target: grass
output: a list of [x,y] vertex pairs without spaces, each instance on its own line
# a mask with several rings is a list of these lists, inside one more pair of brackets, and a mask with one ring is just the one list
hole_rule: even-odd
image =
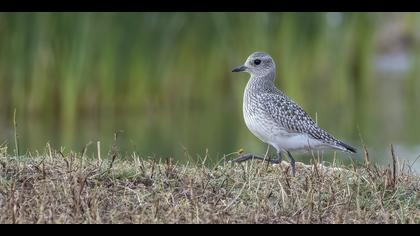
[[394,162],[396,166],[380,167],[369,164],[368,159],[363,166],[342,166],[336,163],[329,166],[297,164],[297,177],[291,177],[289,167],[285,162],[280,166],[273,166],[258,162],[250,162],[242,164],[232,164],[223,160],[213,167],[205,166],[205,160],[188,164],[178,164],[171,160],[157,160],[142,158],[135,154],[126,158],[121,158],[116,147],[112,148],[107,157],[95,158],[73,152],[66,154],[53,150],[48,146],[44,155],[15,157],[7,154],[7,147],[0,147],[0,223],[420,223],[420,177],[413,174],[408,165]]

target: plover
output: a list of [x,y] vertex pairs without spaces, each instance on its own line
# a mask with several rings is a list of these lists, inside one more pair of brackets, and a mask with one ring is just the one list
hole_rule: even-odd
[[[277,159],[268,161],[276,163],[281,163],[282,159],[282,153],[287,153],[289,158],[293,176],[295,176],[295,161],[291,153],[296,151],[300,152],[304,151],[315,150],[333,149],[351,153],[355,153],[356,149],[338,140],[322,129],[318,127],[311,117],[298,105],[277,88],[274,83],[276,67],[274,61],[270,55],[262,52],[255,52],[248,57],[244,65],[235,68],[232,72],[246,72],[251,75],[244,92],[243,101],[243,115],[246,125],[251,132],[262,141],[274,147],[277,151]],[[247,157],[233,160],[238,162],[254,158],[261,159],[263,158],[248,155]]]

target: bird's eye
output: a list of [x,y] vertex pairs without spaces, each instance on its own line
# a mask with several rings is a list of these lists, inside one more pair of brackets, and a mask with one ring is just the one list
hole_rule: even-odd
[[254,64],[257,65],[259,65],[261,62],[261,60],[257,59],[255,61],[254,59]]

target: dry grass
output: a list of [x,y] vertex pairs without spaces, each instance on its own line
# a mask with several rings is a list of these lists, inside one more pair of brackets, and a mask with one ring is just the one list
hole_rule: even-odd
[[162,161],[144,160],[135,155],[122,159],[113,154],[108,160],[103,160],[88,158],[72,153],[63,156],[60,152],[50,151],[43,157],[14,158],[7,155],[7,151],[4,146],[0,151],[0,223],[420,223],[419,177],[411,174],[407,167],[397,167],[395,175],[392,167],[380,168],[367,164],[363,166],[337,169],[297,164],[297,176],[293,178],[286,163],[279,166],[273,166],[254,161],[242,164],[222,163],[211,169],[200,164],[175,164],[170,161]]

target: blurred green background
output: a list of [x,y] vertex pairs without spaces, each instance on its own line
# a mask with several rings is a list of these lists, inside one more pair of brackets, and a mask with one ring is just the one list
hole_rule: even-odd
[[[0,144],[5,141],[13,148],[13,110],[17,112],[18,132],[21,152],[43,151],[48,141],[53,147],[80,150],[89,142],[101,141],[104,154],[108,150],[116,130],[123,130],[119,140],[120,149],[125,152],[136,151],[142,156],[185,158],[187,152],[193,158],[208,155],[210,159],[217,161],[225,155],[243,148],[248,152],[264,153],[266,147],[247,130],[242,117],[242,94],[249,75],[231,73],[232,68],[243,63],[248,55],[255,51],[265,51],[272,55],[277,65],[277,86],[301,105],[320,125],[335,136],[359,148],[364,143],[379,163],[389,159],[389,145],[393,142],[401,159],[414,160],[420,153],[420,57],[420,14],[414,13],[0,13]],[[305,160],[305,155],[296,159]]]

